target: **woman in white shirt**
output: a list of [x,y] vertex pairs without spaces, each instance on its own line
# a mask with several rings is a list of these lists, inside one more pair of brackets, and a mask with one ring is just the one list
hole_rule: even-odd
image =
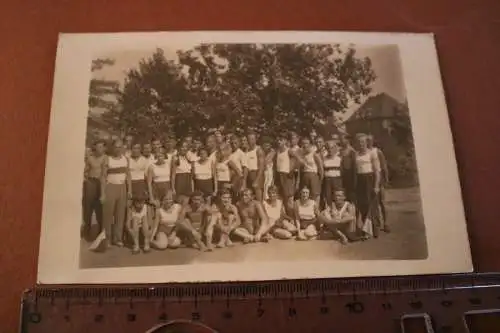
[[215,197],[217,190],[217,184],[215,168],[213,161],[209,159],[208,152],[207,148],[201,147],[198,151],[199,160],[193,163],[193,171],[194,185],[195,191],[200,191],[203,195],[206,204],[210,206],[212,197]]
[[148,195],[146,180],[146,176],[147,172],[150,162],[141,153],[141,148],[142,148],[140,143],[132,143],[131,153],[129,159],[129,166],[131,177],[131,183],[132,197],[136,199],[147,199]]
[[281,239],[290,239],[297,231],[297,229],[293,223],[293,219],[286,214],[286,208],[282,201],[278,197],[278,188],[273,185],[268,188],[268,199],[264,201],[263,206],[268,219],[268,224],[262,226],[258,233],[258,238],[270,231],[274,237]]
[[163,250],[167,248],[178,248],[181,243],[180,239],[177,235],[177,222],[179,218],[182,206],[174,202],[173,191],[168,190],[163,199],[155,214],[155,220],[152,232],[152,236],[151,245],[160,250]]
[[193,191],[192,165],[187,156],[189,149],[188,143],[184,141],[181,144],[177,156],[173,156],[173,161],[172,159],[173,166],[172,170],[171,179],[172,188],[175,194],[178,198],[178,201],[182,203],[183,205],[188,203],[190,197]]
[[162,202],[165,195],[171,188],[171,172],[172,166],[171,159],[166,159],[166,155],[163,149],[159,149],[156,154],[156,162],[150,165],[147,172],[147,181],[149,197],[150,202],[158,205]]
[[310,195],[310,191],[307,187],[303,187],[300,192],[300,197],[295,203],[295,224],[298,231],[297,240],[312,240],[316,239],[318,235],[319,225],[319,209],[317,204],[315,200],[311,199]]

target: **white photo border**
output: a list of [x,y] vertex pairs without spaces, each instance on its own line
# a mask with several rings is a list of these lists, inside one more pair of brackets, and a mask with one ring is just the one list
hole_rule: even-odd
[[[248,281],[315,278],[430,274],[472,272],[472,264],[454,148],[433,34],[339,32],[301,32],[297,31],[275,32],[201,32],[166,32],[79,34],[60,34],[58,44],[46,164],[37,282],[41,284],[73,284],[197,282],[230,281]],[[371,46],[388,44],[397,45],[399,49],[414,138],[428,251],[428,258],[424,260],[350,260],[275,262],[216,264],[202,264],[84,269],[80,268],[80,218],[86,132],[91,61],[95,55],[127,50],[153,49],[164,43],[166,39],[174,45],[189,41],[195,43],[339,43]]]

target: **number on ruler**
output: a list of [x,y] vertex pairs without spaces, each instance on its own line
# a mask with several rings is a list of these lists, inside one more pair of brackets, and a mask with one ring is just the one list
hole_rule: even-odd
[[164,322],[168,320],[168,315],[166,313],[162,313],[161,315],[160,313],[159,320],[160,321]]
[[289,317],[295,317],[297,314],[297,312],[295,308],[289,308],[289,309],[288,313]]
[[258,308],[257,311],[257,317],[261,318],[264,314],[265,313],[264,309],[260,308]]
[[191,318],[192,316],[192,320],[195,321],[199,321],[201,318],[201,314],[198,312],[193,312]]
[[225,311],[224,311],[222,315],[224,317],[222,318],[229,319],[233,318],[233,315],[231,311],[227,310]]
[[130,322],[135,322],[136,320],[136,315],[134,314],[127,314],[127,321]]
[[358,314],[364,312],[364,304],[360,302],[353,302],[346,304],[346,306],[351,314],[352,313]]
[[94,321],[100,323],[98,322],[102,322],[104,318],[105,317],[101,314],[98,314],[94,316]]
[[320,313],[323,314],[328,314],[329,310],[329,307],[323,306],[321,307],[320,308]]

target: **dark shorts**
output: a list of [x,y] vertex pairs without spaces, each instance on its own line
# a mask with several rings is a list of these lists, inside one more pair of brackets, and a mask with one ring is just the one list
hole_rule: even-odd
[[131,182],[132,198],[137,199],[141,199],[145,200],[148,198],[148,194],[146,182],[145,180],[132,180]]
[[295,193],[295,180],[296,178],[293,172],[288,173],[284,173],[280,172],[278,173],[277,174],[277,184],[279,188],[280,194],[284,200],[285,199],[291,197],[293,197]]
[[321,186],[319,178],[319,176],[317,173],[309,172],[303,172],[301,176],[301,184],[300,188],[305,187],[309,188],[311,198],[315,198],[321,194]]
[[155,199],[162,201],[166,194],[171,188],[171,183],[169,182],[156,182],[158,183],[153,183],[153,188]]
[[[257,178],[258,174],[258,171],[256,170],[250,170],[248,171],[247,180],[247,187],[253,189],[253,184]],[[259,182],[258,181],[257,188],[262,189],[264,186],[264,177],[262,177],[262,178]]]
[[189,173],[178,173],[177,175],[176,173],[175,183],[175,187],[176,195],[181,196],[190,196],[192,193],[192,175]]
[[316,219],[305,220],[307,219],[300,219],[299,222],[301,230],[306,228],[310,225],[318,223]]
[[204,197],[213,195],[214,189],[214,184],[213,179],[195,179],[194,183],[195,187],[196,190],[201,192],[206,196]]

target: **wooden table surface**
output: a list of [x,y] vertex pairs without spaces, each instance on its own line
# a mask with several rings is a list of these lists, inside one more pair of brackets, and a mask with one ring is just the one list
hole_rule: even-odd
[[399,0],[279,1],[260,0],[246,1],[223,0],[215,1],[152,1],[144,2],[129,0],[85,1],[55,0],[35,1],[3,1],[0,11],[0,189],[0,264],[0,325],[2,332],[15,332],[17,328],[20,296],[22,291],[35,283],[46,146],[57,38],[59,32],[97,32],[175,30],[337,30],[429,32],[435,33],[459,165],[475,267],[480,271],[500,271],[500,150],[500,116],[500,0]]

